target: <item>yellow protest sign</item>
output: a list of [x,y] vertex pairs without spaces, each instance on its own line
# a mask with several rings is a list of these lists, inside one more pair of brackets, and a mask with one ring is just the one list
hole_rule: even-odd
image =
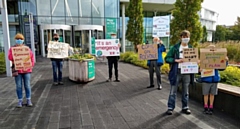
[[214,76],[215,72],[214,69],[203,69],[201,72],[201,77],[209,77]]

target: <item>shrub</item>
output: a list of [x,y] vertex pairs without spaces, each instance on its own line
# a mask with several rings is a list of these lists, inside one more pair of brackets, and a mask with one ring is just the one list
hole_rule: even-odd
[[4,53],[0,53],[0,74],[4,73],[5,71],[6,73],[6,69],[5,58],[5,54]]
[[240,88],[240,77],[239,79],[240,75],[240,69],[237,67],[232,66],[228,66],[226,69],[226,70],[220,72],[221,78],[221,82],[224,83],[236,86],[239,86]]

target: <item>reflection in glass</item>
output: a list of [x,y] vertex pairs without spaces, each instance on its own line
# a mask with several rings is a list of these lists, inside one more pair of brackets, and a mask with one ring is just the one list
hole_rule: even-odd
[[118,17],[118,10],[119,12],[118,7],[118,2],[120,1],[116,0],[105,0],[105,17]]
[[92,17],[104,17],[104,0],[92,0]]
[[91,18],[79,18],[80,25],[91,25]]
[[91,17],[91,0],[79,0],[79,16],[82,17]]
[[78,25],[78,17],[66,17],[66,24],[69,25]]
[[38,24],[51,24],[51,17],[37,17],[38,21]]
[[95,25],[104,25],[103,21],[105,20],[101,18],[92,18],[92,24]]
[[52,24],[65,24],[65,17],[52,17]]
[[65,16],[65,7],[64,3],[65,5],[65,0],[51,0],[51,7],[52,5],[51,10],[52,8],[51,12],[52,16]]
[[40,16],[51,16],[50,6],[51,4],[50,5],[50,0],[36,0],[37,2],[37,15]]
[[[22,8],[18,8],[22,10],[19,10],[19,14],[24,15],[26,15],[30,13],[30,12],[34,15],[38,14],[36,12],[36,1],[34,0],[18,0],[19,4],[21,7]],[[11,6],[10,3],[9,1],[8,6],[12,7]],[[13,3],[17,3],[14,1],[10,2]]]
[[65,11],[66,16],[70,16],[68,17],[73,16],[78,16],[78,0],[64,0],[65,2],[66,13]]

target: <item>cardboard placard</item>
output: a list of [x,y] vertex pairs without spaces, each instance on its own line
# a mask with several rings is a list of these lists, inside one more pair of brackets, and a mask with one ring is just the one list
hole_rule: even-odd
[[139,60],[154,60],[158,59],[158,44],[148,44],[144,45],[139,45],[138,48],[138,54]]
[[203,48],[205,49],[200,49],[200,57],[201,63],[200,65],[201,69],[225,69],[226,67],[226,59],[225,59],[227,55],[227,49],[225,48],[213,48],[215,49],[207,48]]
[[198,73],[198,69],[199,71],[197,62],[183,62],[185,63],[181,63],[181,74],[189,74]]
[[59,42],[50,41],[48,45],[48,53],[47,58],[54,58],[59,59],[68,58],[69,55],[68,54],[69,46],[70,48],[69,44],[65,43]]
[[210,77],[215,75],[215,73],[214,69],[203,69],[201,72],[201,77]]
[[186,62],[198,62],[198,48],[184,48],[183,51],[183,61]]
[[30,53],[30,48],[26,46],[22,46],[24,47],[14,47],[12,48],[12,52],[15,68],[17,70],[26,70],[32,67],[32,65]]

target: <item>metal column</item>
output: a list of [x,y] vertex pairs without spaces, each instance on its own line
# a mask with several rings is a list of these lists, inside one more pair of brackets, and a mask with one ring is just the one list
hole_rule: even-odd
[[126,48],[125,42],[126,38],[125,40],[125,4],[122,4],[122,52],[125,53],[125,46]]
[[12,76],[11,70],[10,67],[11,64],[9,60],[8,59],[8,51],[10,48],[10,44],[9,31],[8,16],[7,8],[7,4],[6,0],[0,0],[0,5],[2,17],[2,26],[3,32],[4,48],[5,55],[6,69],[6,75],[8,76]]
[[44,29],[41,29],[41,42],[42,52],[42,56],[45,57],[45,49],[44,36]]
[[31,12],[29,15],[30,32],[31,45],[31,49],[33,53],[34,58],[34,62],[36,62],[36,54],[35,47],[34,34],[33,20],[33,16]]
[[92,50],[91,45],[92,47],[91,42],[92,37],[91,30],[89,30],[89,31],[89,54],[92,54]]

